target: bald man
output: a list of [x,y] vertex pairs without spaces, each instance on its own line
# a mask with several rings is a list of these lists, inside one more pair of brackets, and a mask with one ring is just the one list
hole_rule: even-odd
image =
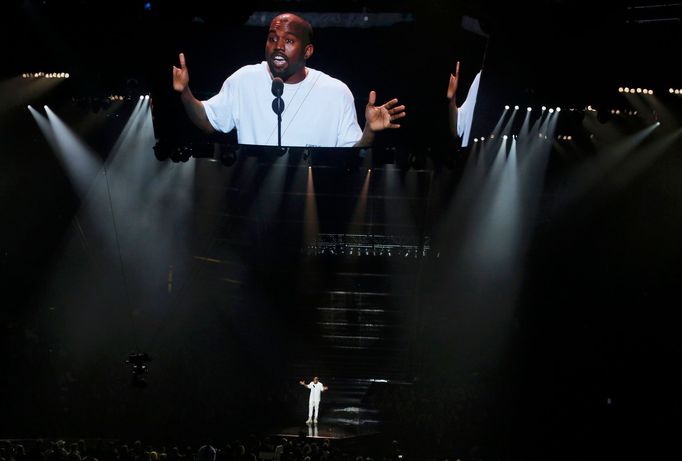
[[313,30],[309,22],[296,14],[286,13],[275,17],[269,27],[265,49],[265,61],[258,64],[244,66],[225,80],[219,93],[205,101],[196,100],[189,88],[189,75],[184,54],[179,55],[180,68],[173,66],[173,88],[178,92],[188,115],[194,124],[207,133],[216,131],[228,132],[236,128],[239,144],[278,145],[277,122],[272,107],[273,95],[270,90],[273,78],[278,77],[284,81],[283,99],[285,106],[282,115],[282,145],[295,147],[369,147],[378,131],[399,128],[398,120],[405,116],[405,107],[393,99],[380,106],[375,105],[376,93],[371,90],[365,110],[365,125],[363,130],[358,124],[353,95],[343,82],[305,65],[314,52]]
[[328,390],[329,388],[320,382],[316,375],[311,382],[307,384],[303,380],[299,381],[299,384],[309,389],[310,389],[308,419],[305,424],[317,424],[318,420],[319,405],[321,400],[321,393]]

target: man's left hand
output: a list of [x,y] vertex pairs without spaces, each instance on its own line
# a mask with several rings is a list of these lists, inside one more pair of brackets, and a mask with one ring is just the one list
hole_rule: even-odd
[[368,103],[365,112],[366,126],[373,132],[380,131],[389,128],[393,129],[401,126],[393,122],[405,116],[405,105],[397,105],[399,99],[395,98],[380,106],[375,106],[376,98],[376,91],[370,91]]

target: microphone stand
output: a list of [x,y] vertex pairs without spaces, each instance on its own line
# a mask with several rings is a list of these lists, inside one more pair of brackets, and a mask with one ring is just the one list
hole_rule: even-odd
[[271,90],[275,98],[272,103],[272,107],[273,111],[277,114],[278,132],[278,147],[281,147],[281,123],[282,119],[281,115],[284,109],[284,103],[282,98],[283,90],[283,81],[280,77],[275,77],[272,82],[272,88]]
[[[281,120],[282,122],[281,112],[277,112],[278,132],[278,147],[281,147]],[[281,97],[280,98],[276,98],[276,100],[278,104],[278,106],[283,106],[283,101]]]

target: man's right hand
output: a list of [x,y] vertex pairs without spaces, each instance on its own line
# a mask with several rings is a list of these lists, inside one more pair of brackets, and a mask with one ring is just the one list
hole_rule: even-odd
[[447,99],[451,101],[452,104],[456,106],[456,94],[458,83],[459,76],[460,62],[457,60],[455,74],[451,74],[447,91]]
[[180,52],[179,56],[180,68],[173,66],[173,87],[175,91],[182,93],[188,88],[189,78],[188,70],[187,69],[184,54]]

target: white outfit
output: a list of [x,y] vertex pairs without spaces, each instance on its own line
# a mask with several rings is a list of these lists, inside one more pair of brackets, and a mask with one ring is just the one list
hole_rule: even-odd
[[[282,116],[282,145],[294,147],[318,146],[325,147],[351,147],[362,137],[362,131],[358,123],[353,96],[350,90],[343,82],[315,69],[307,68],[309,74],[298,84],[285,83],[282,96],[285,106]],[[209,121],[216,131],[229,132],[236,127],[239,144],[268,145],[277,145],[277,117],[272,108],[273,95],[271,91],[272,78],[266,61],[242,67],[225,80],[220,92],[203,103]]]
[[309,412],[308,419],[310,420],[311,418],[316,421],[318,416],[319,410],[319,404],[321,400],[321,394],[324,390],[324,385],[320,382],[314,383],[312,380],[306,387],[310,389],[309,406]]
[[469,89],[465,102],[458,108],[457,131],[462,140],[462,147],[467,147],[473,122],[474,111],[476,103],[478,90],[480,83],[481,71],[479,71],[475,77]]

